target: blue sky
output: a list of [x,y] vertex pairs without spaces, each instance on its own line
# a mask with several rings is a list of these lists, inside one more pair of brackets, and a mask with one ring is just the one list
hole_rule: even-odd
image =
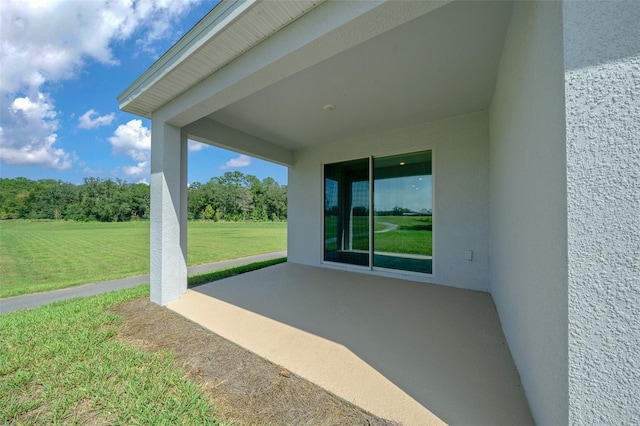
[[[118,178],[132,182],[150,182],[149,161],[150,121],[119,111],[116,97],[215,6],[217,2],[188,0],[114,0],[110,1],[70,0],[4,1],[0,3],[1,27],[0,80],[0,176],[5,178],[56,179],[79,184],[85,177]],[[227,171],[237,170],[263,179],[269,176],[286,185],[287,172],[285,167],[216,148],[192,142],[189,153],[189,182],[204,182]]]

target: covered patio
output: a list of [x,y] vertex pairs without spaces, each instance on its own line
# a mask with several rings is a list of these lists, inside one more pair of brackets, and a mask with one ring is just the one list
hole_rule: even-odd
[[487,293],[292,263],[286,263],[190,289],[176,301],[169,304],[169,308],[243,347],[268,359],[377,415],[409,425],[436,424],[529,424],[533,422],[519,376],[508,348],[491,296]]
[[[640,340],[629,325],[637,310],[637,169],[639,33],[639,1],[426,1],[224,0],[118,97],[121,110],[151,119],[151,301],[171,308],[378,414],[416,424],[437,421],[472,424],[521,424],[531,421],[526,401],[537,424],[595,423],[620,424],[638,419],[637,367]],[[288,166],[288,264],[187,291],[187,203],[189,139]],[[423,269],[375,261],[383,253],[399,251],[376,246],[375,222],[395,210],[424,217],[424,224],[413,224],[414,235],[427,226],[432,238],[417,254],[431,257]],[[381,194],[412,192],[422,203],[382,203]],[[391,385],[387,387],[356,377],[356,364]],[[400,182],[393,193],[381,180]],[[353,272],[336,271],[336,260]],[[424,184],[400,181],[411,176]],[[414,164],[403,157],[425,158]],[[415,164],[423,171],[407,173]]]

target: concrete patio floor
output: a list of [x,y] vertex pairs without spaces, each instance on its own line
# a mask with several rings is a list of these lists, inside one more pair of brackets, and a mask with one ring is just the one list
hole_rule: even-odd
[[378,416],[399,421],[406,425],[439,424],[533,424],[527,401],[502,331],[490,294],[291,263],[286,263],[193,288],[167,307],[220,335],[282,366]]

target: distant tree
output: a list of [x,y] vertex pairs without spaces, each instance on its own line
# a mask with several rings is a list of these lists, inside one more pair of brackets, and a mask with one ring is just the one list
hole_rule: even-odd
[[215,215],[215,213],[211,205],[209,204],[208,204],[202,214],[202,218],[206,220],[212,220]]

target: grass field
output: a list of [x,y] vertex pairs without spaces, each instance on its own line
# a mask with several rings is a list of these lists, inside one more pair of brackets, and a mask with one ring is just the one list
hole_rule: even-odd
[[122,318],[108,310],[113,304],[139,297],[148,296],[148,285],[133,289],[61,302],[40,308],[0,315],[0,424],[227,424],[216,417],[216,410],[193,382],[188,381],[173,361],[173,356],[167,352],[150,353],[118,341],[114,337],[121,325]]
[[[379,252],[413,254],[432,256],[432,217],[410,216],[374,216],[374,251]],[[353,250],[369,250],[368,222],[369,217],[357,216],[353,218]],[[325,216],[325,238],[331,239],[326,249],[334,251],[337,247],[337,243],[333,238],[337,232],[337,216]],[[396,225],[395,230],[385,231],[391,225]]]
[[374,216],[375,231],[379,231],[384,223],[394,224],[397,228],[388,232],[374,233],[374,248],[376,252],[414,254],[432,256],[432,236],[431,217],[409,216]]
[[[0,229],[0,298],[56,289],[93,282],[149,273],[149,222],[100,223],[1,221]],[[286,223],[268,222],[264,223],[190,222],[188,226],[188,266],[282,250],[286,250]]]
[[[0,316],[0,424],[31,425],[39,424],[134,425],[221,425],[314,424],[391,425],[396,423],[383,421],[332,395],[321,388],[171,312],[149,302],[149,285],[86,298],[72,299],[37,308],[8,313]],[[249,264],[212,273],[189,277],[189,285],[196,285],[202,280],[216,280],[283,262],[284,258]]]

